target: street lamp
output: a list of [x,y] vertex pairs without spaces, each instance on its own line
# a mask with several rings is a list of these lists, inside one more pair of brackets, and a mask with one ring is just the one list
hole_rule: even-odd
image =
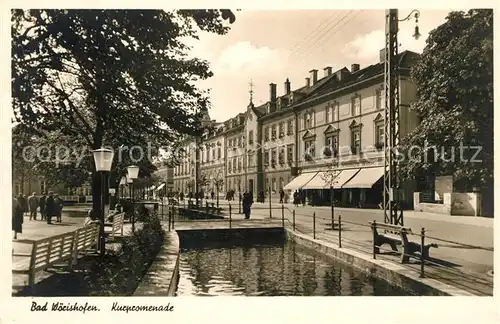
[[132,166],[128,166],[127,170],[128,176],[129,179],[131,184],[132,200],[132,216],[131,214],[132,220],[132,233],[134,233],[135,229],[135,208],[134,187],[134,180],[138,178],[139,169],[140,168],[134,165],[130,165]]
[[105,198],[105,178],[106,172],[109,172],[113,161],[114,153],[112,150],[101,148],[93,151],[93,155],[96,169],[96,171],[100,173],[101,183],[101,202],[100,219],[99,240],[99,244],[100,252],[101,256],[104,256],[105,252],[104,222],[105,222],[104,212]]

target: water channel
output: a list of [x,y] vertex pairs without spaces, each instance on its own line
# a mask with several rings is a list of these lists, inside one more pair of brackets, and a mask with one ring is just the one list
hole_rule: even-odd
[[183,249],[180,256],[179,277],[177,296],[355,296],[409,296],[413,294],[391,285],[385,281],[369,277],[363,273],[342,263],[290,242],[282,244],[254,245],[250,246],[232,246],[208,248]]

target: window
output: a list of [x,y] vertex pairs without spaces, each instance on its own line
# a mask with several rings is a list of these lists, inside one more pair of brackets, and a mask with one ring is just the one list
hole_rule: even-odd
[[242,169],[242,164],[241,157],[238,157],[238,170],[241,171]]
[[284,136],[285,134],[284,127],[285,129],[285,123],[283,122],[282,121],[279,125],[279,136],[280,138]]
[[284,185],[284,180],[281,176],[279,179],[279,183],[280,189],[283,189]]
[[338,121],[339,119],[339,103],[337,102],[335,103],[334,104],[332,108],[333,110],[332,115],[332,119],[333,117],[332,121]]
[[253,167],[253,155],[249,155],[248,157],[248,161],[247,164],[248,162],[248,167]]
[[379,145],[383,146],[384,144],[384,124],[377,124],[376,127],[376,132],[375,145]]
[[264,164],[265,166],[269,165],[269,152],[270,151],[266,150],[264,152]]
[[271,129],[271,138],[272,140],[276,139],[277,136],[276,131],[276,127],[277,129],[276,125],[273,125]]
[[304,152],[312,157],[316,156],[315,155],[314,140],[306,140],[304,143]]
[[275,192],[276,190],[276,178],[272,178],[272,191]]
[[237,160],[235,156],[233,159],[233,163],[232,161],[233,165],[233,170],[235,173],[237,165]]
[[269,141],[269,127],[265,127],[264,130],[264,139],[266,142]]
[[329,147],[333,149],[338,149],[338,135],[330,135],[325,138],[325,146]]
[[212,149],[212,160],[215,160],[216,158],[216,150],[214,149]]
[[354,97],[353,96],[351,104],[352,106],[352,116],[359,116],[361,113],[361,104],[360,99],[361,99],[359,95],[358,95]]
[[289,135],[293,135],[293,121],[295,120],[291,119],[289,121],[288,119],[287,126],[287,134]]
[[46,189],[46,184],[44,180],[41,180],[40,183],[40,188],[41,194],[45,193]]
[[238,147],[242,147],[242,137],[238,137]]
[[330,104],[330,103],[326,106],[325,111],[325,123],[331,123],[333,120],[333,105]]
[[287,148],[287,160],[289,163],[293,162],[293,145],[288,145]]
[[281,148],[279,153],[278,160],[280,164],[284,164],[285,162],[285,149],[283,148]]
[[221,159],[221,149],[220,146],[217,150],[217,159]]
[[208,148],[206,151],[206,162],[209,162],[210,158],[210,151]]
[[271,152],[271,162],[273,165],[276,164],[277,160],[276,159],[276,149],[272,149]]
[[306,112],[304,115],[304,128],[307,129],[311,128],[312,126],[312,114],[310,112]]
[[381,109],[385,108],[385,91],[382,89],[378,89],[376,92],[376,109]]
[[266,178],[265,181],[265,190],[266,192],[269,188],[269,178]]
[[361,146],[361,133],[359,129],[356,129],[351,131],[351,150],[353,154],[357,154],[360,152]]
[[248,136],[248,144],[251,145],[253,144],[253,131],[249,131]]

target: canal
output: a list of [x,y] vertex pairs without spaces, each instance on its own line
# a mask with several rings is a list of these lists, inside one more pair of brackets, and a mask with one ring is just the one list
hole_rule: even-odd
[[180,254],[179,271],[179,281],[177,291],[177,296],[409,296],[413,294],[391,285],[385,281],[366,276],[363,272],[359,271],[333,259],[300,246],[292,242],[277,244],[258,245],[244,246],[221,246],[203,249],[199,248],[183,249]]

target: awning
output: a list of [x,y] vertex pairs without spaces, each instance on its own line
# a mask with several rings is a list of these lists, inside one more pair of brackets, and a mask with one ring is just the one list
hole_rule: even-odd
[[317,173],[318,172],[314,172],[310,173],[304,173],[299,175],[286,185],[285,185],[283,189],[286,190],[294,190],[299,189],[309,182]]
[[155,190],[158,191],[162,189],[165,185],[165,183],[162,183],[162,184],[158,186]]
[[365,168],[361,169],[359,173],[358,173],[350,180],[341,187],[344,188],[371,188],[384,174],[384,167],[377,167],[375,168]]
[[[322,189],[331,187],[329,182],[324,180],[326,172],[321,171],[323,172],[318,172],[313,178],[302,187],[302,189]],[[327,180],[330,178],[326,178]]]
[[342,170],[339,175],[335,178],[333,186],[334,189],[339,189],[355,175],[361,169],[348,169],[346,170]]

